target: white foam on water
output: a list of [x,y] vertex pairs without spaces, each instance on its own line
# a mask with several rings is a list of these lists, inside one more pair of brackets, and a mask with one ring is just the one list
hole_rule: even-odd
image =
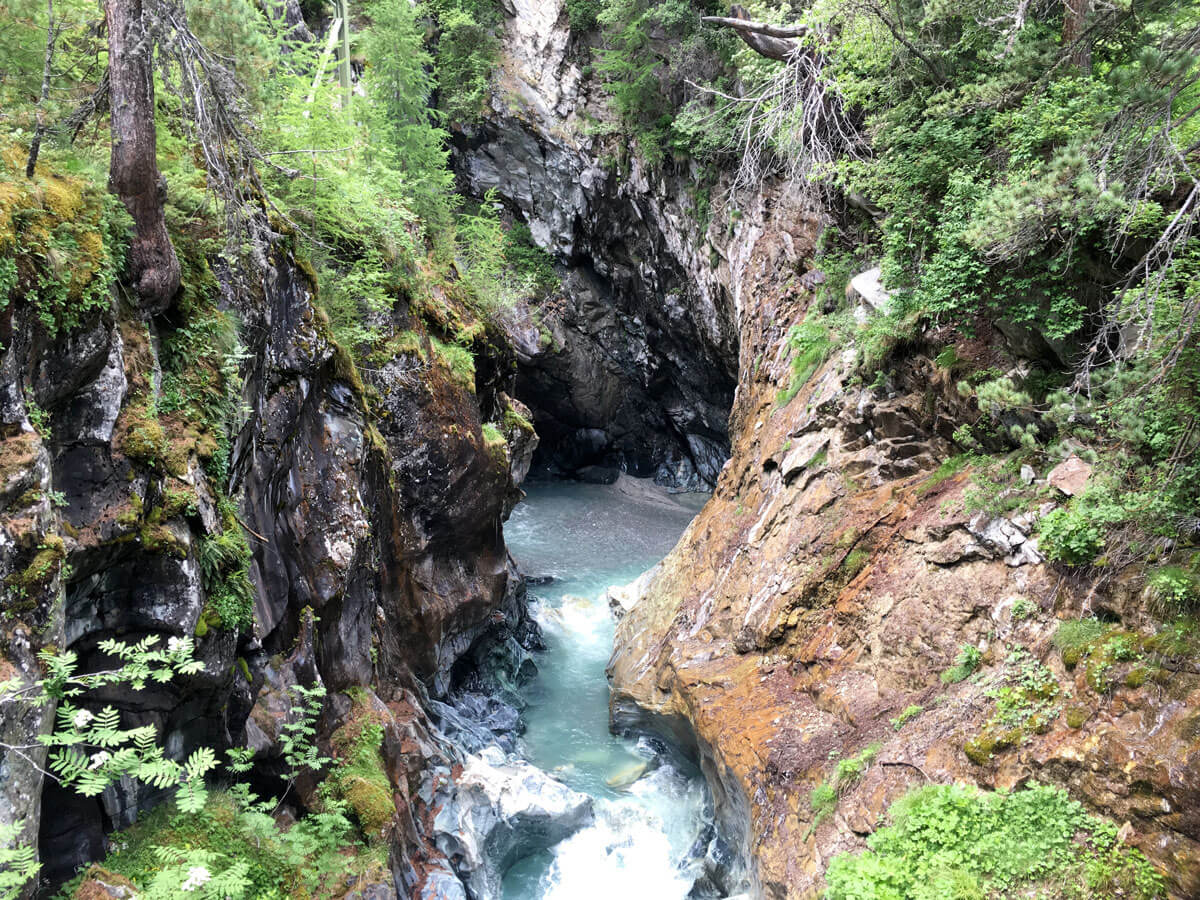
[[689,852],[699,833],[703,818],[704,796],[699,784],[665,765],[634,784],[627,797],[597,801],[594,824],[555,846],[553,862],[538,886],[543,900],[586,900],[603,898],[684,900],[699,874],[698,861],[688,859]]

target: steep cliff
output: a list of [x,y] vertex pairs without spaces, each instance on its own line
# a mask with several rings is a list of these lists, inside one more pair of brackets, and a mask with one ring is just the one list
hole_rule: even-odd
[[646,170],[633,154],[621,154],[620,139],[595,126],[613,118],[595,78],[584,78],[588,50],[569,28],[564,5],[521,1],[503,23],[502,61],[482,119],[455,136],[455,166],[471,191],[480,196],[491,189],[528,223],[535,242],[555,254],[565,268],[562,294],[541,311],[539,322],[513,328],[519,361],[518,394],[533,408],[543,462],[569,474],[588,467],[618,468],[681,489],[712,486],[729,450],[726,420],[735,382],[738,338],[732,296],[718,246],[707,244],[695,172],[686,167],[670,173]]
[[[614,726],[661,728],[696,746],[729,838],[740,843],[754,896],[809,897],[821,892],[825,868],[834,854],[861,849],[892,801],[924,783],[971,783],[995,790],[1035,783],[1061,785],[1091,809],[1128,829],[1128,839],[1162,869],[1175,896],[1192,896],[1200,889],[1195,805],[1198,791],[1195,711],[1200,684],[1190,641],[1153,622],[1133,586],[1073,576],[1042,561],[1032,523],[1081,487],[1031,470],[1024,476],[1052,498],[1036,511],[1003,514],[979,511],[968,464],[950,456],[954,431],[981,415],[957,390],[950,372],[933,361],[941,344],[905,347],[887,378],[869,388],[854,377],[854,346],[838,346],[797,393],[787,392],[794,375],[788,328],[820,313],[814,291],[798,284],[793,270],[807,266],[818,224],[809,211],[776,204],[756,243],[742,292],[741,373],[731,424],[734,452],[713,497],[620,624],[610,670]],[[1054,640],[1062,621],[1090,614],[1108,618],[1086,644],[1065,649]],[[960,358],[981,354],[1004,368],[1020,365],[998,339],[957,343]],[[871,761],[858,781],[836,782],[834,759]],[[809,237],[783,248],[776,233],[800,225]],[[814,799],[831,784],[832,811]],[[865,317],[873,311],[861,297],[851,295]]]
[[[120,301],[121,282],[92,284],[107,300],[77,322],[46,321],[31,294],[3,310],[3,491],[4,677],[34,681],[42,675],[38,650],[72,650],[86,672],[106,664],[101,641],[194,637],[204,673],[140,690],[108,688],[89,700],[116,705],[130,723],[153,725],[170,755],[179,759],[196,747],[251,747],[264,785],[281,772],[281,729],[295,714],[289,687],[323,685],[330,697],[318,733],[322,746],[367,710],[384,728],[382,751],[394,792],[391,834],[396,884],[411,890],[439,854],[423,813],[459,756],[427,720],[428,693],[447,694],[453,665],[484,636],[529,639],[520,580],[508,561],[500,528],[537,440],[524,428],[508,428],[509,437],[484,435],[480,420],[521,410],[503,391],[510,366],[502,341],[466,379],[437,353],[427,324],[404,302],[393,311],[395,330],[418,337],[362,378],[315,303],[316,285],[282,234],[260,249],[265,263],[232,269],[205,258],[185,236],[185,292],[168,313],[144,320]],[[45,880],[54,885],[106,852],[108,831],[131,825],[162,793],[127,782],[89,799],[41,777],[47,754],[36,738],[49,732],[53,706],[4,715],[3,822],[24,822],[23,839],[39,847]],[[37,197],[53,189],[96,195],[85,183],[46,173],[4,210],[10,216],[58,216]],[[300,788],[310,802],[315,783]]]

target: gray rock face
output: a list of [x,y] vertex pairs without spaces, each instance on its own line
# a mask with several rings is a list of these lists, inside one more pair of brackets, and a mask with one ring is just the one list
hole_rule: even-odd
[[500,880],[505,870],[519,857],[559,842],[592,821],[592,798],[574,791],[524,761],[507,759],[500,749],[492,746],[469,758],[461,775],[456,779],[452,794],[438,810],[434,823],[437,844],[453,864],[475,900],[491,900],[500,896]]
[[615,150],[592,137],[586,121],[611,118],[597,84],[583,76],[559,2],[520,1],[505,26],[503,74],[482,124],[471,133],[457,136],[455,162],[466,182],[479,194],[492,188],[527,221],[535,241],[565,263],[563,301],[543,322],[549,331],[513,341],[524,348],[516,394],[532,408],[540,440],[539,461],[568,474],[598,464],[683,489],[711,487],[728,453],[727,415],[732,401],[737,362],[736,301],[729,288],[725,239],[696,223],[695,174],[686,168],[663,175],[644,172],[636,160],[621,174],[601,161]]

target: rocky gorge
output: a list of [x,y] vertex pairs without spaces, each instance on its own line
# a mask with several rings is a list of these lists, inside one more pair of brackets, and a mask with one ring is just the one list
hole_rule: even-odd
[[[746,185],[729,165],[709,185],[694,159],[650,165],[628,149],[590,54],[598,40],[560,1],[505,0],[495,30],[498,58],[480,115],[449,130],[450,162],[464,196],[495,205],[551,257],[560,284],[538,303],[484,314],[450,286],[406,281],[399,302],[369,316],[379,338],[371,354],[350,354],[323,304],[332,291],[297,248],[293,228],[266,204],[259,207],[253,265],[183,247],[184,292],[166,311],[140,306],[118,276],[102,288],[109,300],[66,330],[49,329],[32,304],[9,303],[0,310],[0,579],[5,587],[0,682],[29,686],[45,676],[41,651],[72,651],[85,672],[107,665],[106,641],[192,639],[203,671],[141,690],[104,686],[90,699],[157,733],[169,757],[246,747],[249,784],[267,794],[288,786],[272,815],[288,828],[303,814],[344,808],[374,854],[360,871],[296,896],[494,900],[563,895],[562,867],[582,857],[602,866],[661,825],[668,887],[691,899],[823,897],[831,861],[872,848],[896,801],[927,785],[964,785],[1004,793],[1042,784],[1061,789],[1147,860],[1170,898],[1200,896],[1200,675],[1191,635],[1163,626],[1141,571],[1063,566],[1039,547],[1039,529],[1101,477],[1080,454],[1022,462],[1009,487],[993,484],[989,458],[1011,451],[1008,430],[1045,428],[1023,408],[997,413],[962,383],[983,369],[1020,384],[1064,349],[1001,317],[959,332],[938,323],[894,345],[871,383],[849,324],[804,367],[797,335],[829,314],[865,329],[895,302],[879,271],[857,258],[842,290],[821,248],[851,214],[803,179],[773,175]],[[675,523],[695,511],[667,494],[712,492],[665,559],[627,586],[609,588],[615,624],[606,725],[628,740],[598,762],[539,767],[529,685],[567,675],[540,667],[583,652],[542,629],[569,629],[571,596],[545,587],[572,574],[521,570],[508,545],[529,472],[539,481],[611,486],[632,543],[647,508]],[[67,882],[79,898],[140,896],[103,862],[171,793],[127,778],[85,797],[44,775],[55,702],[0,708],[0,822],[39,853],[42,883],[19,896],[50,896]],[[197,340],[229,345],[202,363],[228,414],[202,422],[171,399],[198,310],[235,324]],[[61,223],[91,215],[88,189],[68,175],[41,174],[36,189],[0,193],[3,232],[31,208]],[[289,776],[302,695],[323,691],[311,730],[326,770]],[[1095,623],[1086,640],[1064,643],[1062,622]],[[965,448],[964,431],[1003,416],[1002,426]],[[615,760],[627,763],[595,790],[581,785]],[[524,546],[568,540],[553,522]],[[534,858],[555,876],[513,873]],[[653,33],[649,43],[668,56],[670,39]],[[584,535],[610,558],[624,551]]]

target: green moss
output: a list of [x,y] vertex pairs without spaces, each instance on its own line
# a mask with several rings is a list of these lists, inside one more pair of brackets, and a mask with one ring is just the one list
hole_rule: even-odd
[[1090,710],[1081,705],[1073,705],[1066,708],[1064,715],[1068,727],[1075,729],[1080,729],[1090,716]]
[[471,393],[475,393],[475,371],[474,358],[470,350],[455,344],[447,344],[433,337],[432,344],[437,361],[446,368],[455,382]]
[[989,762],[995,747],[995,739],[989,734],[983,733],[967,741],[963,747],[964,752],[970,761],[976,765],[983,766]]
[[129,458],[140,462],[152,468],[162,467],[168,452],[166,433],[154,412],[146,405],[126,407],[126,429],[121,440],[121,450]]
[[1024,738],[1024,732],[1019,728],[1003,729],[988,725],[976,738],[967,741],[964,745],[963,749],[968,758],[974,763],[981,766],[987,764],[995,753],[1010,749],[1020,744]]
[[44,586],[50,582],[58,572],[66,554],[64,540],[59,535],[47,535],[41,544],[38,552],[28,567],[15,577],[15,583],[26,589],[31,589]]
[[165,524],[147,521],[143,523],[139,533],[139,538],[144,548],[148,551],[172,555],[179,559],[186,559],[190,546]]
[[331,339],[334,351],[332,359],[333,371],[334,376],[348,385],[355,394],[360,398],[364,396],[365,388],[352,355],[344,346]]
[[871,555],[869,551],[860,548],[852,551],[846,556],[841,565],[841,569],[849,579],[853,579],[857,575],[865,568],[870,559]]
[[533,425],[530,421],[515,410],[511,405],[507,405],[505,409],[503,419],[505,430],[509,432],[516,431],[520,431],[529,434],[534,434],[535,430]]
[[346,723],[330,737],[336,756],[336,762],[331,779],[336,793],[346,801],[356,817],[365,836],[372,840],[381,838],[395,815],[392,785],[385,769],[382,755],[383,727],[379,714],[370,708],[368,695],[361,689],[346,691],[354,704]]

